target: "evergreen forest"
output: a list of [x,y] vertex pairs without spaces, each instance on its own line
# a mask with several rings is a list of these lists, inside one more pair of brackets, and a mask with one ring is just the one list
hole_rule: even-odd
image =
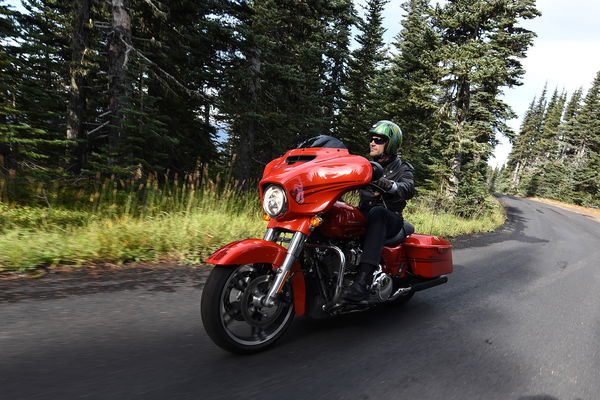
[[546,88],[532,100],[523,118],[519,134],[513,141],[513,147],[506,166],[500,170],[494,171],[492,182],[504,193],[547,198],[589,207],[600,208],[600,72],[598,72],[589,90],[585,94],[581,88],[569,95],[556,89],[549,95]]
[[522,61],[536,34],[521,26],[522,22],[540,16],[533,0],[452,0],[439,4],[424,0],[405,0],[400,32],[391,44],[384,43],[383,10],[388,0],[367,0],[358,4],[350,0],[69,0],[22,0],[23,13],[5,0],[0,2],[0,194],[4,202],[50,202],[45,189],[58,183],[83,190],[110,176],[118,190],[129,182],[143,189],[151,178],[158,186],[186,178],[199,180],[217,175],[243,189],[254,188],[265,164],[308,137],[324,134],[340,137],[354,154],[365,154],[368,146],[366,132],[376,120],[389,119],[399,124],[404,133],[401,157],[414,165],[419,192],[432,194],[449,210],[467,218],[485,207],[490,171],[486,161],[492,156],[498,133],[513,139],[516,149],[506,170],[515,191],[532,193],[556,178],[545,164],[573,160],[552,172],[570,180],[556,192],[563,196],[575,195],[585,202],[597,195],[599,181],[590,177],[598,168],[598,140],[590,143],[581,125],[592,131],[597,123],[597,87],[583,99],[581,92],[569,101],[565,113],[557,114],[565,101],[562,93],[547,99],[545,93],[533,102],[519,136],[505,124],[515,114],[502,99],[504,90],[521,84],[524,73]]

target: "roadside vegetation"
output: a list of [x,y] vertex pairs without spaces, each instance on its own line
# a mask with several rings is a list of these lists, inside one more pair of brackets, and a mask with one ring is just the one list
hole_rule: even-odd
[[533,99],[524,115],[519,134],[515,139],[506,166],[495,171],[492,177],[493,189],[503,193],[526,197],[538,197],[590,208],[600,209],[600,135],[598,135],[600,118],[600,70],[592,82],[590,89],[585,94],[581,88],[570,95],[557,89],[549,97],[546,87]]
[[[220,178],[211,181],[206,177],[186,176],[171,184],[161,184],[156,176],[141,185],[133,181],[125,182],[112,178],[94,187],[65,188],[57,183],[50,186],[40,186],[30,197],[31,205],[10,204],[6,198],[0,204],[0,271],[23,270],[61,265],[81,266],[89,263],[170,260],[192,264],[200,263],[211,253],[226,243],[237,239],[262,237],[266,224],[261,218],[262,213],[255,190],[244,193],[237,186],[222,182]],[[503,209],[494,199],[488,199],[481,207],[481,211],[470,218],[462,218],[449,210],[431,194],[423,194],[410,201],[405,213],[407,220],[413,222],[420,233],[449,237],[483,231],[491,231],[503,223]]]

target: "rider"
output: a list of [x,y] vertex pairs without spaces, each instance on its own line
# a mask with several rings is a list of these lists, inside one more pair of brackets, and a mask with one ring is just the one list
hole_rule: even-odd
[[344,289],[343,296],[348,301],[361,301],[368,293],[368,286],[371,282],[373,273],[378,266],[385,239],[397,234],[403,226],[403,219],[402,212],[406,205],[406,201],[413,197],[415,193],[413,174],[413,167],[408,163],[401,161],[397,155],[402,139],[402,132],[398,125],[390,121],[384,120],[376,122],[369,131],[370,139],[370,156],[383,167],[383,176],[379,179],[360,191],[360,201],[359,208],[366,217],[367,221],[367,231],[363,241],[363,251],[357,277],[351,286]]

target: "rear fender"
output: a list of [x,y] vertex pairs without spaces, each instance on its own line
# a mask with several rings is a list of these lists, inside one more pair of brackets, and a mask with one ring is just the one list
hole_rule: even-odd
[[[248,239],[234,242],[224,246],[212,254],[205,262],[217,265],[229,265],[234,266],[244,264],[252,264],[256,263],[265,264],[272,264],[274,269],[281,266],[287,253],[287,249],[275,243],[259,239]],[[292,286],[294,302],[294,307],[296,315],[304,315],[305,311],[306,291],[304,278],[300,265],[297,261],[292,268],[293,277],[290,280]]]

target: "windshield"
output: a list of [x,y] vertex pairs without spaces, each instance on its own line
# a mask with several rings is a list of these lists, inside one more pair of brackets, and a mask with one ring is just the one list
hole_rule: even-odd
[[325,135],[320,135],[305,140],[299,143],[296,147],[297,149],[306,148],[328,148],[347,149],[341,140],[331,136]]

